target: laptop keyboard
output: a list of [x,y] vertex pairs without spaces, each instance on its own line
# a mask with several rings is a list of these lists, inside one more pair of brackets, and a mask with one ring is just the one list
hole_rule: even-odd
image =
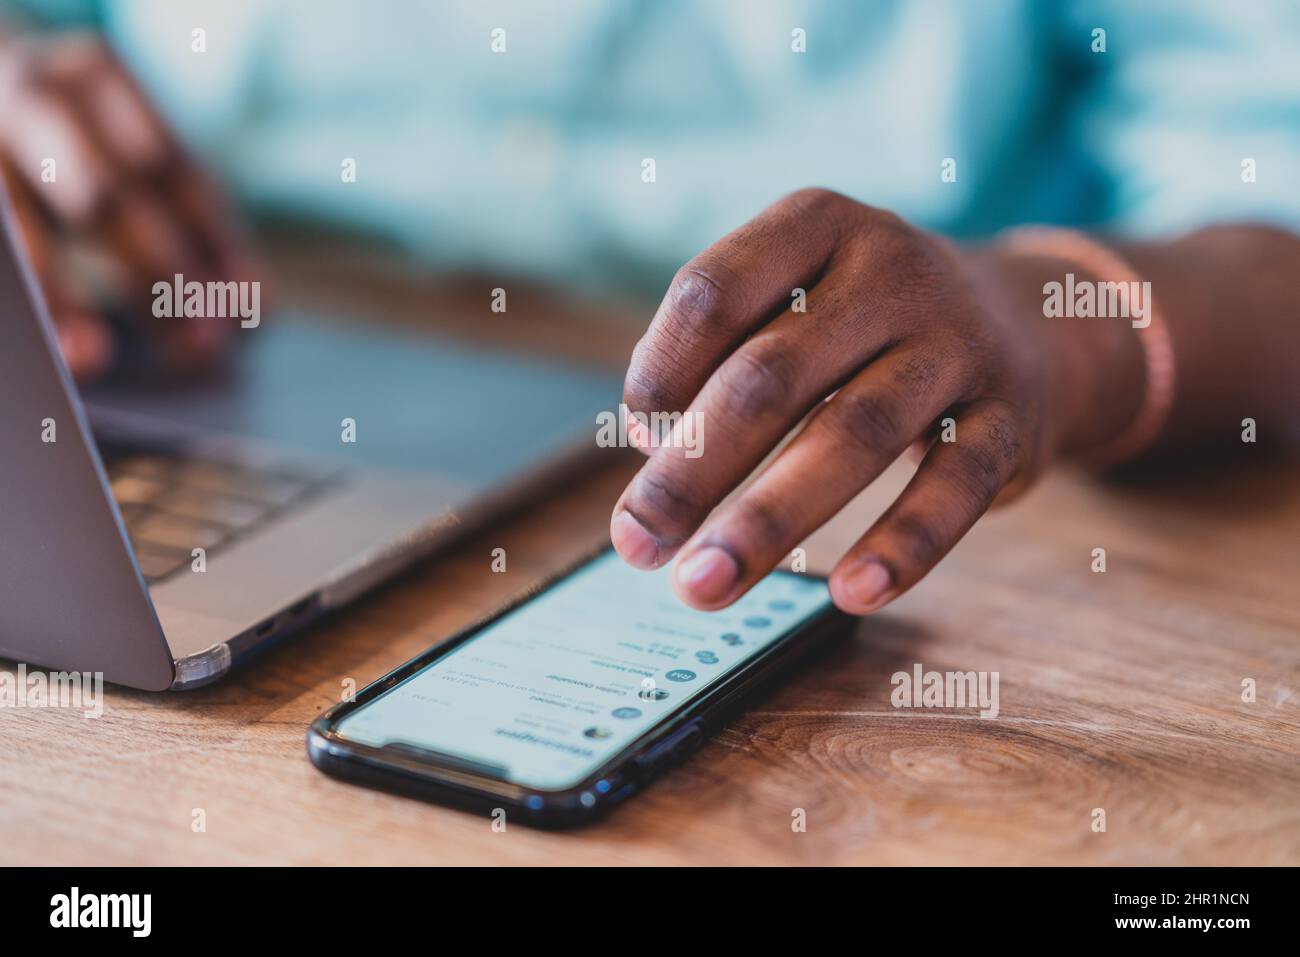
[[298,505],[321,487],[323,479],[279,470],[265,470],[231,462],[148,452],[112,452],[103,450],[113,495],[119,506],[144,579],[152,584],[191,564],[195,547],[204,548],[207,557]]

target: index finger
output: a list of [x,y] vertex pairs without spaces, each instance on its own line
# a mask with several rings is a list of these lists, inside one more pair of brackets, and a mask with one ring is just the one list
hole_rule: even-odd
[[790,300],[796,288],[815,282],[837,246],[845,198],[828,190],[810,189],[789,195],[688,262],[676,275],[644,336],[634,349],[625,382],[624,400],[630,412],[667,413],[684,410],[715,370],[734,348]]

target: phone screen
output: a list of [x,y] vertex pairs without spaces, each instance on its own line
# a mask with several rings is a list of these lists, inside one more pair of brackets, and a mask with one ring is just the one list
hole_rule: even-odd
[[824,581],[784,571],[770,574],[734,605],[718,612],[699,612],[684,605],[671,591],[668,566],[650,573],[630,568],[610,549],[378,697],[340,719],[335,730],[342,738],[368,745],[409,744],[473,764],[505,780],[542,791],[575,787],[630,743],[764,649],[806,624],[831,603]]

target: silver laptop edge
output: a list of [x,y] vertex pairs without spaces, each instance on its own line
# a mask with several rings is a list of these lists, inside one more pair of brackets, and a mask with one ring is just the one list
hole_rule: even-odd
[[[91,404],[85,408],[61,356],[41,292],[24,255],[2,188],[3,248],[0,252],[0,315],[6,334],[0,361],[0,440],[0,656],[58,670],[102,673],[107,681],[148,690],[193,688],[216,679],[251,652],[337,608],[510,505],[570,472],[595,452],[595,414],[617,400],[614,377],[596,373],[570,393],[565,412],[546,424],[545,453],[534,451],[506,472],[483,479],[418,469],[349,465],[232,432],[201,428],[136,409]],[[210,556],[202,574],[183,571],[146,585],[93,435],[104,430],[126,436],[180,440],[202,453],[244,462],[337,472],[323,492]]]

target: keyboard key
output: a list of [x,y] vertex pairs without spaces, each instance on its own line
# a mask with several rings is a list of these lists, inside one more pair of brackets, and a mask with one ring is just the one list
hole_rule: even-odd
[[143,546],[152,546],[156,548],[182,550],[188,553],[195,547],[210,549],[227,537],[229,531],[223,527],[161,513],[155,513],[140,520],[132,529],[132,540]]
[[164,483],[154,478],[130,474],[118,476],[112,480],[111,487],[113,496],[119,503],[126,504],[130,503],[136,504],[149,503],[164,487]]
[[119,502],[119,509],[128,532],[143,518],[151,514],[152,510],[146,505]]
[[267,473],[260,473],[207,463],[194,462],[185,465],[177,472],[176,481],[180,485],[257,503],[272,507],[282,507],[303,494],[307,489],[306,483],[290,477]]
[[170,475],[176,466],[177,459],[154,455],[135,454],[127,457],[111,461],[108,467],[111,476],[131,476],[161,480]]
[[189,565],[194,547],[204,548],[208,553],[306,495],[331,476],[299,475],[288,469],[265,469],[227,461],[195,458],[187,455],[147,453],[110,446],[101,448],[115,496],[145,580],[151,583]]
[[181,487],[162,493],[152,503],[154,507],[170,514],[208,524],[220,525],[232,529],[244,529],[266,515],[268,508],[262,504],[189,488]]
[[161,578],[175,571],[186,564],[191,557],[188,553],[170,550],[164,550],[145,547],[137,547],[136,556],[143,577],[148,581],[153,581]]

